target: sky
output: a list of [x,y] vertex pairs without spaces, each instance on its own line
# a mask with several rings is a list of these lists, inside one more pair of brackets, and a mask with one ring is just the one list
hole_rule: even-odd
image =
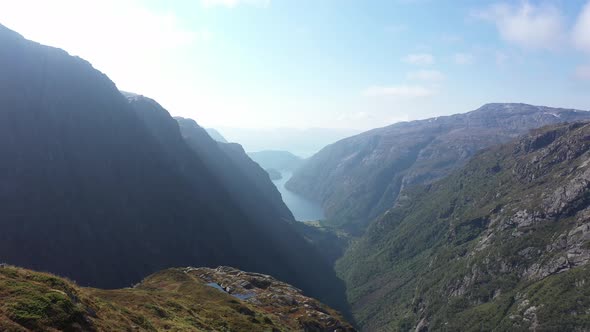
[[516,102],[590,110],[590,0],[525,1],[445,0],[119,0],[84,1],[80,0],[0,0],[0,23],[37,42],[61,48],[88,61],[111,78],[121,90],[142,94],[155,99],[174,115],[189,117],[208,127],[266,128],[349,128],[363,130],[399,122],[470,111],[488,102]]

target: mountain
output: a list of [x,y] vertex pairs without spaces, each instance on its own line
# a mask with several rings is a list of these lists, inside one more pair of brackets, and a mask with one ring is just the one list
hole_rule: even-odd
[[[272,248],[274,257],[281,256],[289,270],[280,268],[269,270],[273,275],[297,285],[310,294],[322,299],[346,313],[343,284],[337,280],[334,271],[317,253],[315,248],[302,237],[294,227],[296,223],[291,212],[284,203],[279,192],[271,181],[267,172],[250,159],[239,144],[215,142],[193,119],[171,118],[168,112],[155,101],[143,96],[134,95],[127,97],[136,113],[151,130],[155,137],[162,137],[163,146],[188,148],[190,151],[175,149],[171,155],[176,156],[191,155],[202,161],[205,167],[226,191],[248,220],[258,227],[256,231],[261,233],[251,239],[264,239],[266,248]],[[201,172],[195,172],[195,167],[185,167],[188,172],[187,177],[193,175],[198,176]],[[264,261],[254,263],[265,265]],[[308,270],[311,266],[315,271]]]
[[443,177],[464,164],[478,151],[490,146],[508,141],[532,129],[550,124],[590,118],[590,112],[518,104],[488,104],[472,112],[417,121],[399,123],[386,127],[372,130],[340,141],[326,147],[309,159],[294,174],[286,186],[290,190],[321,203],[326,211],[328,222],[354,233],[362,233],[368,223],[391,207],[402,190],[411,185],[429,183]]
[[301,291],[290,285],[280,282],[269,276],[241,271],[229,267],[209,268],[176,268],[160,271],[146,278],[132,288],[105,290],[80,287],[68,280],[54,275],[3,265],[0,269],[0,295],[5,305],[0,306],[0,331],[162,331],[166,330],[183,331],[332,331],[351,332],[355,330],[337,312],[313,299],[304,296]]
[[286,128],[277,128],[259,129],[241,128],[221,127],[220,130],[224,133],[224,137],[232,142],[238,142],[243,145],[244,149],[249,152],[254,151],[274,150],[283,151],[289,151],[299,156],[306,157],[310,156],[318,151],[325,146],[339,140],[359,133],[359,130],[349,129],[325,128],[310,128],[306,129]]
[[271,168],[267,168],[269,169],[265,169],[265,170],[268,174],[271,180],[273,181],[282,179],[282,175],[281,172],[277,171],[278,170]]
[[266,151],[250,152],[249,151],[248,155],[251,159],[258,163],[262,168],[267,169],[273,169],[279,171],[292,171],[299,167],[303,163],[303,159],[287,151],[265,150]]
[[348,294],[355,316],[365,331],[526,331],[583,331],[590,327],[590,286],[588,282],[590,254],[590,121],[541,128],[510,143],[480,152],[463,167],[438,182],[408,189],[393,208],[372,223],[363,237],[351,247],[337,264],[338,273],[347,282]]
[[[64,51],[32,42],[0,25],[0,152],[3,156],[0,177],[0,261],[64,275],[83,285],[107,288],[116,288],[131,285],[150,273],[173,266],[210,266],[227,265],[271,275],[303,289],[306,293],[337,307],[344,302],[341,283],[312,247],[292,229],[290,212],[281,204],[268,203],[281,198],[263,191],[249,179],[241,180],[236,170],[236,186],[231,188],[219,170],[235,170],[228,159],[222,166],[208,160],[223,153],[213,149],[210,155],[198,155],[182,136],[177,122],[154,101],[138,96],[124,97],[109,78],[80,58],[70,56]],[[205,133],[207,144],[217,147],[216,143]],[[248,206],[256,197],[261,199],[256,205]],[[267,218],[256,218],[267,212]]]
[[[253,161],[249,157],[238,143],[224,143],[216,142],[209,138],[205,129],[199,126],[194,120],[176,117],[183,137],[192,150],[206,162],[209,167],[236,198],[245,210],[257,213],[252,217],[258,220],[265,220],[270,219],[269,224],[278,224],[277,220],[294,221],[294,217],[282,200],[281,195],[270,179],[268,173]],[[263,197],[257,196],[253,188],[257,188]]]
[[218,142],[223,143],[228,143],[228,142],[216,129],[212,128],[205,128],[206,131],[212,139]]

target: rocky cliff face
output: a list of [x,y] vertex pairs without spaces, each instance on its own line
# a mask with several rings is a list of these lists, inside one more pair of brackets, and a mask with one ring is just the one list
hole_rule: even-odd
[[[64,51],[36,44],[0,25],[0,153],[3,157],[0,175],[0,261],[62,274],[84,285],[112,288],[130,285],[149,273],[172,266],[200,265],[205,266],[227,265],[270,274],[294,284],[326,302],[338,306],[344,303],[341,285],[331,269],[304,240],[291,230],[292,216],[283,204],[265,204],[273,199],[258,188],[255,179],[242,180],[244,174],[236,170],[233,179],[242,185],[239,193],[217,172],[223,165],[210,165],[211,155],[198,155],[185,141],[175,120],[153,100],[137,96],[127,99],[117,89],[114,83],[84,60],[70,56]],[[246,206],[240,199],[246,197],[260,198],[256,204]],[[210,137],[206,139],[222,154]]]
[[350,248],[336,268],[347,282],[349,295],[356,317],[367,331],[415,329],[419,331],[438,330],[583,330],[590,325],[588,276],[590,255],[590,123],[585,122],[543,128],[511,143],[480,153],[464,167],[439,182],[409,190],[394,207],[373,223],[361,240]]
[[0,294],[3,304],[0,308],[0,330],[5,331],[169,331],[268,331],[351,332],[355,330],[337,312],[314,299],[304,296],[300,290],[288,284],[280,282],[269,276],[255,273],[249,273],[228,267],[212,268],[177,268],[164,270],[151,275],[132,288],[105,290],[80,287],[65,279],[52,275],[0,264]]
[[455,169],[463,165],[478,151],[486,147],[511,140],[531,129],[550,124],[590,118],[590,113],[581,111],[534,106],[523,104],[488,104],[473,112],[410,122],[400,123],[387,127],[373,130],[345,139],[326,147],[307,161],[294,175],[287,185],[289,189],[322,203],[331,224],[341,226],[353,232],[362,232],[369,222],[392,206],[404,188],[417,184],[429,183],[445,176]]

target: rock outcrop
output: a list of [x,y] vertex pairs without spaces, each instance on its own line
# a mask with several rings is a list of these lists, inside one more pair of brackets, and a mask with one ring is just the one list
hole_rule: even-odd
[[[200,268],[174,268],[161,271],[147,277],[140,283],[131,288],[105,290],[81,287],[65,279],[49,274],[8,266],[0,266],[0,330],[17,332],[40,331],[70,331],[74,332],[109,331],[253,331],[286,332],[296,331],[307,332],[351,332],[355,330],[337,312],[313,299],[303,296],[298,289],[264,275],[244,272],[226,267],[216,269]],[[210,287],[214,282],[227,283],[228,292]],[[248,287],[249,297],[237,296],[240,285]]]
[[208,285],[253,305],[277,316],[282,323],[297,322],[297,329],[304,331],[353,332],[354,328],[344,320],[340,314],[317,301],[304,295],[301,290],[290,285],[277,280],[270,276],[257,273],[244,272],[231,267],[219,267],[215,269],[207,268],[194,268],[188,267],[184,272],[198,278]]

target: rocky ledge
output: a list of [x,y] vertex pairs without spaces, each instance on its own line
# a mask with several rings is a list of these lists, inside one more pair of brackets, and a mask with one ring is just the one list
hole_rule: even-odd
[[202,268],[186,267],[183,272],[199,279],[205,284],[231,295],[238,299],[249,303],[277,317],[282,323],[297,322],[301,331],[312,331],[351,332],[355,330],[339,313],[316,300],[305,296],[301,290],[283,282],[279,281],[268,275],[246,272],[230,267],[223,266],[214,269],[210,268]]

